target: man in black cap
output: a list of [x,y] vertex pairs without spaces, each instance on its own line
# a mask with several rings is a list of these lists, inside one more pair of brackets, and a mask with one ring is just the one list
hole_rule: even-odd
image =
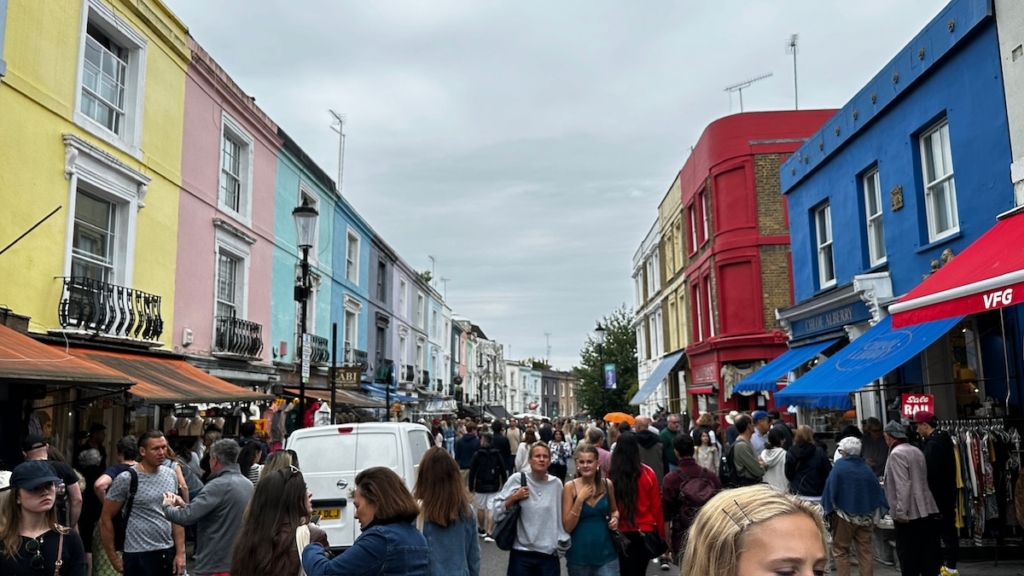
[[101,458],[101,463],[104,468],[108,465],[107,455],[104,444],[106,436],[106,427],[101,423],[95,422],[90,426],[89,435],[85,442],[78,447],[74,455],[72,462],[75,468],[81,468],[80,455],[85,451],[91,449],[95,449],[99,451]]
[[959,553],[959,536],[956,524],[956,511],[958,498],[956,482],[957,467],[954,444],[948,432],[939,428],[933,412],[922,411],[914,414],[913,419],[918,433],[923,439],[922,450],[926,461],[928,486],[939,510],[940,516],[940,533],[944,548],[944,566],[940,569],[943,576],[958,575],[957,564]]
[[73,468],[65,462],[48,461],[49,446],[41,436],[34,434],[29,434],[23,439],[22,450],[25,461],[45,461],[63,484],[63,492],[59,488],[56,503],[58,520],[62,525],[75,528],[82,510],[83,496],[78,483],[78,477]]

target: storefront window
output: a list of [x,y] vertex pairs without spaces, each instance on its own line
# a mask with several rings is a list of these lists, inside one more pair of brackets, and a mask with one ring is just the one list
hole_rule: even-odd
[[958,418],[963,418],[976,416],[975,412],[981,407],[981,399],[985,397],[983,386],[977,334],[977,330],[973,319],[965,319],[956,326],[949,334],[950,352]]

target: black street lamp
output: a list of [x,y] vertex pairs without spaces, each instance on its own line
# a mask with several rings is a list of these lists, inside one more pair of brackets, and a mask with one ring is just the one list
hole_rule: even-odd
[[[301,363],[305,357],[305,337],[307,330],[308,301],[311,290],[310,270],[308,256],[314,242],[318,212],[316,208],[309,205],[308,201],[304,198],[301,206],[294,208],[292,212],[296,229],[296,246],[302,250],[301,274],[298,282],[295,287],[294,300],[301,303],[300,325],[301,325],[299,357]],[[305,417],[305,379],[300,372],[299,416],[298,423],[299,428],[304,427]]]
[[599,371],[600,377],[599,381],[602,387],[606,387],[604,361],[603,350],[606,334],[606,330],[599,321],[594,331],[595,338],[597,345],[599,360]]

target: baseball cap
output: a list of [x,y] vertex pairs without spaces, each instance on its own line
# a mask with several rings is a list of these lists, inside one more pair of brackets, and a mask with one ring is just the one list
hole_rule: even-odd
[[926,423],[934,420],[935,418],[933,413],[926,411],[918,411],[913,416],[913,420],[915,424]]
[[22,440],[22,451],[27,452],[45,447],[47,443],[43,437],[37,434],[29,434]]
[[12,472],[10,479],[10,487],[17,489],[32,490],[41,485],[49,482],[58,483],[62,480],[55,475],[53,470],[48,461],[36,460],[34,461],[28,461],[18,465]]
[[894,438],[901,439],[906,439],[907,437],[905,429],[899,421],[891,420],[884,426],[883,431]]
[[756,422],[760,420],[769,418],[768,412],[763,411],[759,410],[753,412],[751,417],[753,422]]

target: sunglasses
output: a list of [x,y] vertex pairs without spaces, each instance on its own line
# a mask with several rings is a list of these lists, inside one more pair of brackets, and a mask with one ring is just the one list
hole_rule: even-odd
[[33,555],[30,561],[30,565],[33,570],[42,571],[45,567],[44,559],[43,559],[41,551],[42,544],[40,539],[30,539],[25,545],[26,551]]

